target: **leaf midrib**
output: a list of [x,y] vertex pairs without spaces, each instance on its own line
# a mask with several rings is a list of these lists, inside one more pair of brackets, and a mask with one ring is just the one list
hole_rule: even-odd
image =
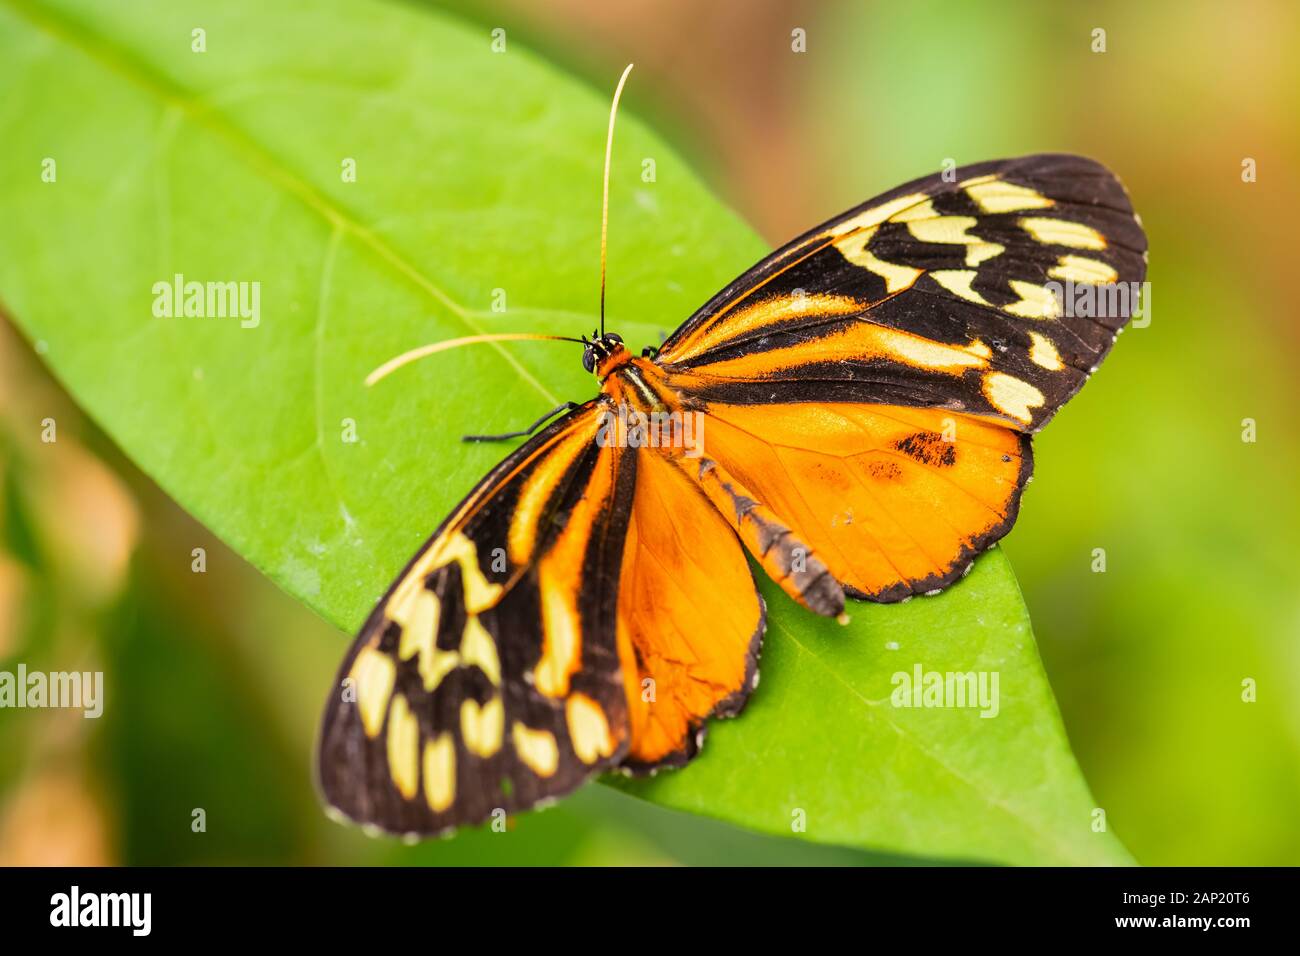
[[[455,300],[396,247],[379,237],[343,208],[313,187],[272,151],[223,114],[211,108],[122,47],[23,0],[0,0],[6,7],[48,37],[87,56],[109,72],[134,85],[166,107],[174,108],[194,124],[227,141],[238,158],[298,199],[304,207],[319,215],[332,228],[354,236],[398,273],[452,314],[454,318],[474,334],[483,334],[485,329],[474,320],[476,313]],[[549,403],[558,405],[560,400],[540,382],[500,343],[487,343],[520,377]]]

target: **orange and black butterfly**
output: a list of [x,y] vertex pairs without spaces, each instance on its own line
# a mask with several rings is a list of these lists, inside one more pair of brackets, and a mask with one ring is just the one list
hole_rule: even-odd
[[[613,768],[640,772],[685,764],[699,751],[707,718],[738,714],[755,685],[765,612],[745,554],[809,612],[838,617],[849,598],[890,603],[943,589],[1012,527],[1032,465],[1030,439],[1087,380],[1132,314],[1146,265],[1146,239],[1123,187],[1104,166],[1072,155],[1038,155],[959,168],[909,182],[812,230],[766,258],[714,296],[658,347],[635,357],[612,332],[587,341],[583,361],[600,382],[600,394],[547,425],[490,472],[434,533],[374,609],[342,665],[338,680],[353,692],[330,695],[317,765],[324,796],[346,818],[399,834],[430,834],[532,806]],[[691,441],[634,441],[654,415]]]

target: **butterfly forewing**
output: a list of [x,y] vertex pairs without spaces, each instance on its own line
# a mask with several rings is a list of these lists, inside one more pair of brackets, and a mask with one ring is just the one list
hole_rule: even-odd
[[657,361],[681,374],[678,385],[700,399],[740,403],[851,401],[934,407],[999,418],[1018,430],[1036,431],[1081,387],[1138,305],[1136,292],[1145,274],[1145,237],[1121,185],[1102,165],[1076,156],[1042,155],[964,167],[911,182],[824,224],[765,259],[708,303],[664,343]]
[[509,812],[570,791],[594,772],[619,760],[628,747],[627,695],[615,631],[620,563],[636,463],[629,449],[600,446],[595,440],[600,400],[569,414],[516,451],[487,477],[417,555],[372,613],[344,662],[325,714],[317,767],[326,800],[347,818],[396,834],[428,834]]

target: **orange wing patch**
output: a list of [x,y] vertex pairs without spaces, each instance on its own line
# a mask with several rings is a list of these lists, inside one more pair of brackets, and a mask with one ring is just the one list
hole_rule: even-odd
[[628,695],[632,739],[625,764],[633,769],[686,763],[698,750],[698,734],[708,716],[729,716],[739,712],[754,682],[765,612],[740,545],[722,517],[666,456],[645,453],[639,460],[634,506],[625,544],[618,607],[618,637]]
[[801,403],[793,405],[711,405],[708,412],[706,451],[816,554],[849,595],[887,602],[941,588],[961,575],[975,555],[1003,536],[1015,519],[1021,489],[1032,467],[1028,438],[1005,427],[945,410],[879,405]]

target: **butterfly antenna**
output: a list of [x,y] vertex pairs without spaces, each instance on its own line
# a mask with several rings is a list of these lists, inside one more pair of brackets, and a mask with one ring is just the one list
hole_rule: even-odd
[[[564,341],[587,345],[586,338],[523,333],[495,333],[465,337],[437,342],[402,353],[373,370],[365,379],[365,385],[371,386],[403,366],[433,354],[467,345],[507,341]],[[603,337],[605,325],[606,269],[610,171],[614,128],[620,97],[634,64],[628,64],[621,76],[613,96],[607,133],[603,178],[601,232],[600,277],[600,324],[599,335]],[[593,331],[593,340],[598,336]]]
[[606,268],[610,170],[615,122],[619,101],[628,76],[634,65],[629,63],[622,74],[615,91],[612,102],[608,126],[604,165],[601,230],[600,279],[600,333],[603,337],[605,326]]
[[446,340],[427,345],[402,353],[378,367],[365,378],[365,385],[371,386],[404,365],[433,354],[464,346],[475,344],[508,341],[563,341],[586,345],[585,340],[571,337],[529,333],[493,333]]

